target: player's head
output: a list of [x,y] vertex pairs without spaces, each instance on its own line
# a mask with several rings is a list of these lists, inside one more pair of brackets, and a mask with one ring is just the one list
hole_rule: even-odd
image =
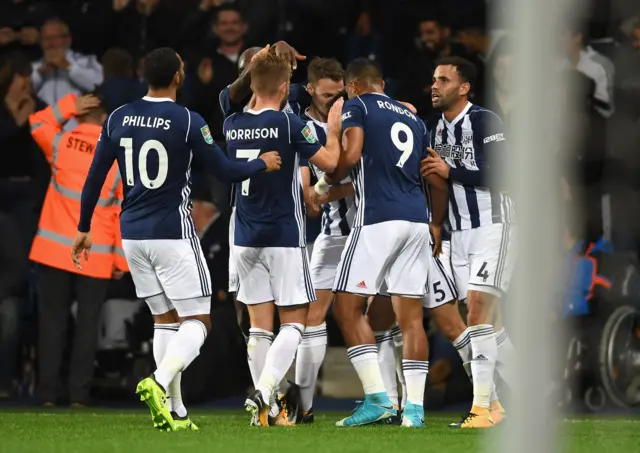
[[290,64],[283,58],[269,52],[258,58],[253,59],[251,67],[251,88],[256,97],[271,99],[277,99],[280,103],[280,109],[285,107],[289,94],[289,87],[291,72]]
[[156,49],[148,53],[144,60],[144,78],[148,85],[150,90],[166,90],[178,92],[183,85],[185,77],[183,62],[178,54],[171,48],[166,47]]
[[344,70],[341,65],[337,60],[328,58],[315,58],[310,62],[307,72],[307,80],[308,78],[307,90],[311,97],[311,101],[315,109],[324,116],[328,115],[329,108],[329,102],[344,89]]
[[367,92],[382,92],[384,85],[383,77],[381,69],[377,62],[366,58],[359,58],[352,61],[348,66],[345,75],[345,86],[349,99]]
[[98,106],[90,109],[83,115],[78,116],[77,120],[79,124],[87,124],[102,125],[106,119],[107,115],[106,105],[107,106],[105,99],[102,95],[98,90],[95,90],[89,94],[96,97],[100,102]]
[[445,112],[460,102],[466,102],[471,91],[476,75],[476,70],[473,64],[464,58],[458,57],[447,57],[437,61],[435,71],[433,76],[432,93],[432,103],[434,108]]
[[255,54],[262,49],[259,47],[252,47],[247,49],[242,53],[238,59],[238,72],[241,73],[249,63]]

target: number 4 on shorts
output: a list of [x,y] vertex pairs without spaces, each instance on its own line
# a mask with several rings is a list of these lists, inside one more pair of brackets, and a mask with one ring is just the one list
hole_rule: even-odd
[[477,276],[483,278],[483,282],[486,282],[489,276],[489,274],[487,270],[486,271],[487,262],[483,262],[483,263],[480,269],[477,274]]

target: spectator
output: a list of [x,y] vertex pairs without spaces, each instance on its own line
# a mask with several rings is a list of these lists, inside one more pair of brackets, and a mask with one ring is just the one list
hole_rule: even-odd
[[28,270],[28,263],[26,251],[21,245],[19,228],[14,221],[7,215],[0,213],[0,365],[0,399],[11,398],[13,382],[16,378],[20,316],[21,296],[25,293],[24,286],[26,282]]
[[477,66],[481,66],[481,62],[463,46],[453,41],[450,27],[444,18],[428,17],[420,21],[418,25],[418,36],[416,40],[416,48],[410,55],[404,66],[406,70],[402,81],[400,98],[405,99],[416,107],[422,117],[428,117],[432,109],[431,93],[432,75],[435,68],[435,61],[441,58],[451,56],[459,56],[467,59]]
[[514,106],[513,94],[511,88],[510,77],[512,73],[512,54],[513,44],[509,39],[504,39],[498,44],[498,48],[495,51],[495,56],[491,74],[492,82],[492,89],[490,93],[489,107],[498,115],[506,126],[509,131],[508,122]]
[[113,28],[115,16],[113,9],[112,2],[108,0],[67,0],[56,3],[56,9],[59,13],[58,17],[64,20],[69,26],[71,33],[74,38],[74,46],[75,50],[81,53],[92,54],[100,56],[111,46],[114,39]]
[[[66,95],[72,93],[78,96],[94,90],[103,80],[102,66],[93,55],[84,55],[71,50],[72,39],[67,24],[58,19],[52,19],[45,22],[40,31],[40,36],[43,55],[42,59],[33,64],[32,81],[34,89],[38,96],[48,104],[53,105]],[[77,126],[76,121],[69,121],[66,126],[66,130],[71,130]]]
[[597,52],[591,47],[585,44],[585,40],[586,34],[578,28],[567,30],[565,37],[568,55],[565,66],[574,68],[595,82],[594,102],[596,110],[604,117],[608,118],[613,114],[614,108],[613,90],[614,70],[613,63],[603,55]]
[[175,32],[179,29],[180,17],[176,18],[172,11],[160,0],[113,0],[114,21],[115,45],[128,51],[134,58],[139,59],[151,50],[160,47],[174,47],[178,39]]
[[143,97],[146,93],[147,86],[135,76],[135,72],[134,61],[131,55],[123,49],[114,48],[107,51],[103,57],[104,81],[98,90],[105,99],[105,107],[108,114],[122,105]]
[[32,60],[38,59],[40,55],[39,40],[39,29],[46,19],[53,17],[53,11],[49,2],[41,0],[5,0],[0,3],[0,54],[6,55],[15,51],[19,51],[26,54]]
[[[101,193],[92,227],[93,246],[91,260],[84,262],[82,269],[77,269],[69,258],[70,247],[77,232],[80,206],[79,200],[106,114],[98,98],[91,96],[77,97],[70,93],[58,103],[30,116],[32,133],[51,165],[53,175],[40,217],[39,228],[31,249],[30,259],[38,264],[39,290],[39,393],[45,406],[55,405],[60,397],[61,368],[70,308],[74,295],[78,305],[76,326],[70,366],[69,392],[72,405],[86,405],[89,397],[89,386],[93,371],[101,309],[111,277],[121,276],[117,269],[127,271],[119,238],[119,203],[122,199],[122,185],[116,163],[111,169]],[[62,124],[73,116],[78,116],[80,125],[71,132],[62,133]]]
[[5,102],[0,102],[0,147],[6,160],[0,168],[0,210],[10,215],[16,224],[20,225],[20,233],[25,249],[29,247],[36,230],[39,209],[49,178],[49,168],[33,141],[29,132],[28,117],[37,107],[44,108],[44,103],[35,97],[31,90],[31,64],[24,55],[14,53],[6,59],[0,70],[0,97]]
[[247,25],[244,20],[241,12],[236,6],[228,5],[218,9],[212,27],[213,34],[217,39],[217,48],[209,50],[197,64],[197,71],[190,87],[189,99],[191,108],[201,114],[209,124],[215,140],[222,139],[222,127],[223,117],[217,101],[220,91],[236,79],[238,72],[238,59],[245,46],[244,40],[247,29]]

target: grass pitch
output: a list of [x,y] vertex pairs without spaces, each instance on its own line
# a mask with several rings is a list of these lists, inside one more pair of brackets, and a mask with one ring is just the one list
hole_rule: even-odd
[[[457,415],[441,414],[428,414],[426,429],[403,429],[397,426],[377,426],[358,428],[335,428],[334,422],[347,414],[330,412],[319,414],[315,424],[290,428],[276,428],[261,429],[248,426],[249,415],[240,411],[193,411],[191,416],[201,430],[197,432],[158,432],[153,429],[148,412],[140,410],[57,410],[0,410],[0,452],[5,453],[116,453],[174,453],[227,452],[308,453],[393,452],[410,453],[415,452],[464,453],[484,451],[478,447],[485,436],[478,431],[457,431],[446,428],[449,422],[457,420]],[[628,453],[640,451],[640,418],[584,418],[562,421],[566,451],[572,453]]]

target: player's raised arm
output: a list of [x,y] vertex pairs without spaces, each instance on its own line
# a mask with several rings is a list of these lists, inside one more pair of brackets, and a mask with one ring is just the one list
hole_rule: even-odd
[[78,231],[82,233],[88,233],[90,230],[92,216],[100,196],[100,194],[108,173],[116,159],[116,151],[117,147],[112,143],[107,133],[106,121],[97,144],[91,166],[83,188],[81,197],[80,216]]
[[[341,132],[341,124],[340,120],[343,102],[340,98],[331,108],[328,119],[328,130],[326,144],[325,146],[320,146],[314,154],[309,157],[309,161],[328,174],[335,171],[340,156],[341,150],[340,136]],[[309,135],[314,139],[313,145],[317,144],[317,139],[313,134],[309,127],[305,125],[302,130],[302,135],[308,140]]]
[[191,148],[196,160],[201,162],[215,177],[224,182],[240,182],[249,178],[263,171],[269,172],[279,170],[281,165],[281,160],[279,154],[274,151],[267,152],[261,155],[256,159],[245,162],[237,162],[230,160],[227,156],[214,142],[208,127],[200,115],[196,113],[190,112],[192,122],[188,133],[187,142]]
[[366,113],[363,105],[359,98],[348,101],[345,105],[341,116],[342,126],[342,145],[343,151],[340,155],[338,166],[335,172],[330,174],[330,178],[335,181],[339,181],[345,178],[359,161],[362,155],[362,151],[364,143],[364,135],[363,124]]

